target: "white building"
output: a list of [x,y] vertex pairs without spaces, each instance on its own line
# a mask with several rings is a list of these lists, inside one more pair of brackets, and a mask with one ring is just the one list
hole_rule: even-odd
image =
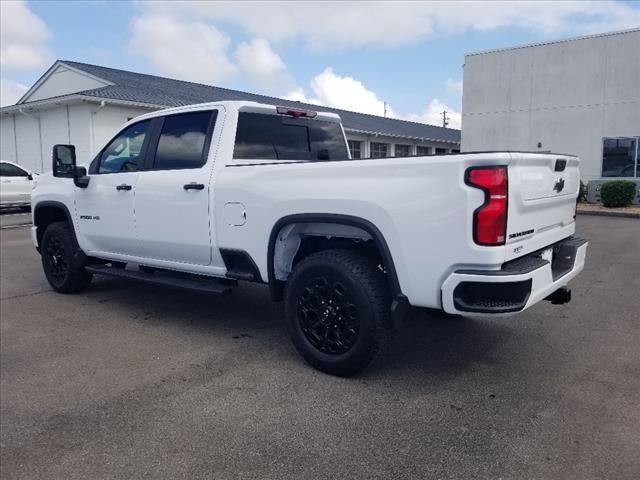
[[423,155],[458,152],[460,147],[460,131],[446,128],[311,105],[243,92],[69,61],[57,61],[27,92],[16,105],[0,108],[0,158],[20,164],[33,171],[38,172],[49,170],[52,145],[60,143],[75,145],[79,160],[89,160],[99,147],[113,136],[122,124],[134,117],[150,111],[168,107],[213,101],[232,100],[248,100],[267,103],[333,111],[341,116],[353,157]]
[[464,69],[462,127],[462,151],[503,150],[547,151],[578,155],[581,159],[581,174],[584,181],[606,178],[640,178],[640,161],[638,147],[640,132],[640,29],[625,31],[478,53],[466,55]]

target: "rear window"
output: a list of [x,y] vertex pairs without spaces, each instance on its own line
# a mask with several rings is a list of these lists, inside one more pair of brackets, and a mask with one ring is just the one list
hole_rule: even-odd
[[244,112],[239,114],[234,153],[234,159],[267,160],[304,160],[308,161],[329,160],[348,160],[347,146],[339,123],[303,118],[297,118],[275,115]]

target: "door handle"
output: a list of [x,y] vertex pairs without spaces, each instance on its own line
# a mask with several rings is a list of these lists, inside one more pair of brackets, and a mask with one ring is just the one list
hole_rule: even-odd
[[205,187],[205,185],[203,184],[192,182],[187,184],[186,184],[183,186],[184,190],[203,190]]
[[128,191],[132,189],[132,186],[127,184],[123,184],[116,186],[116,188],[117,191],[123,191],[121,190]]

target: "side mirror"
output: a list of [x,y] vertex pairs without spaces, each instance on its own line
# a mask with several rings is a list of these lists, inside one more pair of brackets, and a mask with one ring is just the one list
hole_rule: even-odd
[[90,178],[87,176],[87,172],[85,168],[76,166],[76,161],[75,146],[71,145],[64,145],[58,144],[53,146],[52,157],[52,169],[54,177],[67,178],[72,178],[76,187],[85,188],[88,186]]
[[28,179],[28,180],[32,181],[34,178],[32,173],[28,173],[27,177]]
[[52,171],[54,177],[67,178],[74,178],[76,174],[76,159],[75,146],[71,145],[64,145],[58,144],[53,146],[52,155]]

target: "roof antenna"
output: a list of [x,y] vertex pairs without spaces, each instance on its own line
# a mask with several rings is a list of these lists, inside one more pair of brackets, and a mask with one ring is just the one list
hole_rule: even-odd
[[447,128],[447,127],[449,123],[449,119],[447,117],[447,113],[449,113],[445,110],[439,114],[443,116],[443,128]]

